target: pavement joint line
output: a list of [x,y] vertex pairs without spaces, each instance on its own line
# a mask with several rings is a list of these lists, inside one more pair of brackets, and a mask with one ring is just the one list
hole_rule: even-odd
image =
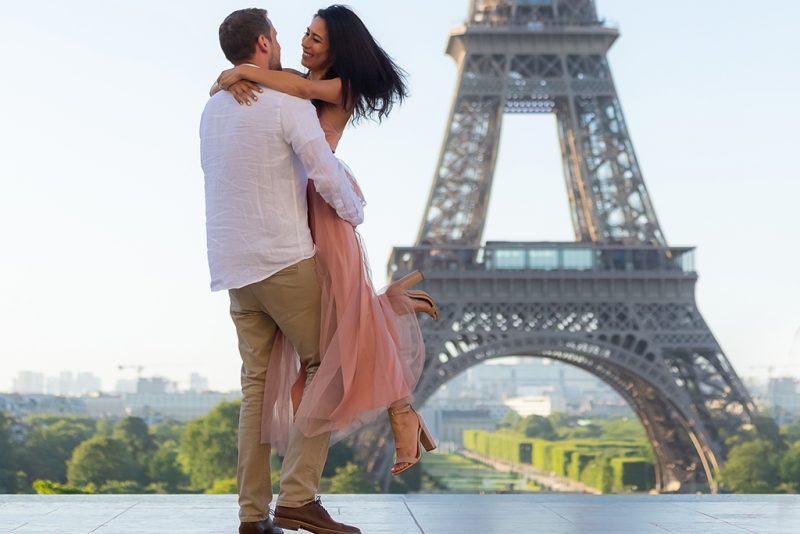
[[757,534],[758,532],[736,524],[717,517],[711,515],[701,511],[696,511],[696,512],[710,518],[736,528]]
[[655,522],[649,523],[657,528],[658,528],[667,532],[671,532],[670,530],[665,527],[662,526]]
[[27,525],[28,523],[29,522],[22,523],[24,524],[19,525],[8,532],[12,533],[17,530]]
[[107,521],[89,532],[89,534],[96,532],[105,526],[106,526],[114,520],[133,508],[139,504],[138,500],[130,506],[113,517]]
[[564,520],[571,524],[575,524],[573,522],[566,517],[562,515],[545,504],[542,503],[542,506],[546,509],[555,514]]
[[[695,513],[709,517],[715,521],[719,521],[733,527],[741,529],[747,532],[754,532],[755,534],[759,534],[757,530],[751,530],[748,528],[731,522],[704,512],[700,510],[697,510],[693,507],[696,505],[683,504],[675,503],[675,505],[681,508],[690,510]],[[758,510],[768,505],[764,504],[758,509]]]
[[414,515],[408,504],[407,500],[403,497],[403,503],[412,518],[415,523],[421,534],[425,534],[425,533],[421,526]]

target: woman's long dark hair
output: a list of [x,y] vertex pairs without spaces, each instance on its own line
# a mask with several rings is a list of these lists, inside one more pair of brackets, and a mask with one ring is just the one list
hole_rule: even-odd
[[329,46],[329,52],[332,62],[324,77],[326,79],[340,78],[342,83],[342,105],[344,109],[353,109],[353,121],[357,122],[363,118],[375,118],[379,122],[389,114],[395,103],[401,103],[408,95],[404,71],[396,65],[392,58],[379,46],[359,17],[347,7],[342,5],[333,5],[318,11],[316,15],[324,20],[327,27]]

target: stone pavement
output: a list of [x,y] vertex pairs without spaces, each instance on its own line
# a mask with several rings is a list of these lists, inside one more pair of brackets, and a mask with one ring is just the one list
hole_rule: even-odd
[[[468,495],[435,494],[431,495],[339,495],[323,496],[323,503],[336,519],[359,526],[364,534],[453,534],[470,533],[493,534],[544,534],[591,533],[635,534],[675,532],[711,534],[720,533],[800,533],[800,496],[779,495],[769,496],[590,496],[557,494],[529,495]],[[237,532],[236,497],[231,495],[120,495],[98,496],[0,495],[0,532],[27,533],[110,533],[114,534],[173,533],[216,533],[233,534]]]

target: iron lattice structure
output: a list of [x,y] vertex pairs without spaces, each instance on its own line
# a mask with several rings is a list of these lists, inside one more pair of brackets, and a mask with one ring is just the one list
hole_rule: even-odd
[[556,113],[576,240],[607,243],[666,245],[642,176],[627,129],[605,54],[620,34],[599,21],[592,0],[513,1],[503,0],[474,0],[467,25],[452,31],[447,51],[457,63],[460,80],[453,103],[449,126],[417,242],[421,245],[480,245],[498,151],[502,118],[505,113]]
[[[657,489],[664,492],[715,491],[717,472],[726,455],[725,438],[752,426],[755,409],[753,402],[696,307],[693,249],[669,247],[661,230],[629,136],[605,54],[620,34],[599,20],[593,0],[472,0],[467,23],[452,32],[447,50],[458,64],[459,80],[442,151],[415,247],[394,249],[388,273],[395,278],[417,268],[425,271],[425,287],[439,302],[442,317],[436,322],[421,318],[427,353],[424,372],[415,394],[420,406],[452,377],[491,358],[524,355],[549,358],[573,364],[601,378],[627,400],[643,424],[655,452]],[[499,143],[502,118],[505,113],[555,113],[576,243],[481,243]],[[387,427],[378,425],[358,434],[368,467],[381,479],[392,461],[393,446]]]

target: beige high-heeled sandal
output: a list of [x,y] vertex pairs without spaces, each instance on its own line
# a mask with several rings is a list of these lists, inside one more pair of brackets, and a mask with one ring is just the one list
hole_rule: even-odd
[[439,312],[438,307],[432,297],[427,292],[420,290],[407,290],[406,295],[411,299],[413,308],[416,313],[427,313],[433,320],[437,320],[439,316]]
[[439,315],[438,307],[433,299],[427,292],[420,290],[410,290],[410,288],[419,283],[424,279],[423,275],[420,271],[416,270],[389,285],[387,289],[386,293],[390,295],[403,294],[411,300],[412,307],[415,313],[426,313],[434,320],[438,319]]
[[[395,438],[396,458],[395,463],[391,470],[392,475],[397,476],[417,464],[421,460],[422,448],[429,452],[436,448],[436,444],[423,419],[409,403],[399,408],[389,408],[389,417],[392,430]],[[399,416],[410,412],[414,414],[417,425],[403,425]],[[400,455],[401,448],[407,450],[416,449],[415,457]],[[401,468],[397,466],[403,464]]]

